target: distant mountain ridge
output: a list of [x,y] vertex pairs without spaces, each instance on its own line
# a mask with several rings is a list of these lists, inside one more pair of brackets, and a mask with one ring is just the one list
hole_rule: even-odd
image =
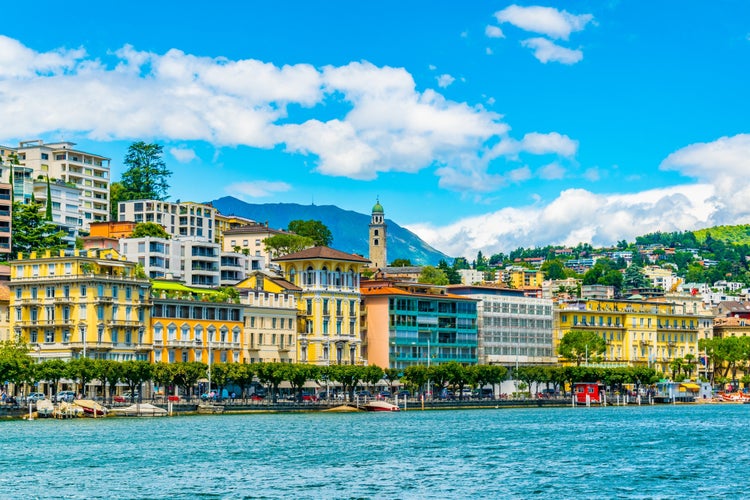
[[[253,204],[229,196],[208,202],[222,214],[240,216],[264,223],[275,229],[286,229],[291,220],[319,220],[329,228],[333,235],[332,247],[338,250],[368,257],[369,251],[369,226],[371,215],[345,210],[333,205],[304,205],[288,203]],[[422,240],[418,236],[387,218],[387,255],[388,263],[400,258],[408,259],[415,265],[437,265],[442,258],[450,262],[452,258],[433,248]]]

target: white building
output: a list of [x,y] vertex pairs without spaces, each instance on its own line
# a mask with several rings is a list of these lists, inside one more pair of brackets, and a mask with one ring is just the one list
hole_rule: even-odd
[[47,180],[35,180],[33,189],[35,199],[47,207],[47,203],[51,203],[52,222],[67,234],[64,239],[72,249],[83,223],[81,216],[81,189],[77,187],[60,180],[50,182],[49,189],[51,200],[47,201]]
[[[5,158],[12,152],[16,154],[21,165],[31,170],[30,176],[32,180],[46,179],[47,175],[52,180],[61,180],[74,185],[80,189],[80,209],[81,229],[87,231],[90,222],[103,222],[109,220],[110,196],[110,158],[74,149],[75,143],[64,142],[45,144],[40,140],[19,142],[19,148],[2,147]],[[17,172],[14,166],[14,178],[22,171]],[[31,193],[24,188],[23,193]]]
[[162,225],[167,233],[174,237],[186,237],[204,241],[213,242],[215,237],[215,217],[217,210],[211,206],[192,202],[172,202],[153,200],[132,200],[118,203],[118,221],[130,221],[138,223],[147,222],[152,222]]
[[478,364],[501,364],[507,366],[538,364],[553,364],[557,362],[553,347],[553,300],[544,298],[528,297],[522,291],[482,286],[452,286],[448,287],[450,293],[478,299],[477,310],[478,334]]
[[484,272],[471,269],[461,269],[457,271],[461,277],[461,283],[467,285],[471,285],[484,282]]

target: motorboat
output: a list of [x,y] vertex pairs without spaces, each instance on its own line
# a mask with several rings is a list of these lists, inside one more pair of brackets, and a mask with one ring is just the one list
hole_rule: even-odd
[[112,409],[112,414],[118,416],[141,417],[151,417],[166,416],[168,412],[164,409],[149,403],[133,404],[125,408]]
[[400,406],[384,401],[379,401],[371,401],[363,405],[362,407],[365,411],[380,412],[387,412],[400,411]]
[[106,408],[95,401],[87,399],[77,399],[79,400],[74,400],[73,404],[83,409],[83,410],[86,415],[97,416],[104,416],[108,410]]

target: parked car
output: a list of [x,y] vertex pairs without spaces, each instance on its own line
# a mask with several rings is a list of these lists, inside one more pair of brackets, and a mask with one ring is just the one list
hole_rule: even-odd
[[70,403],[75,399],[76,395],[74,391],[59,391],[55,396],[54,402],[60,403],[61,402],[65,402]]
[[43,394],[45,393],[37,392],[32,392],[26,397],[26,401],[29,402],[35,402],[39,400],[43,400],[47,397]]

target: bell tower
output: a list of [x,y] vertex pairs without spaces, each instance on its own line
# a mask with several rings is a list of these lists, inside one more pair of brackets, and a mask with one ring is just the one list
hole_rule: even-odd
[[369,225],[369,253],[370,267],[373,269],[379,269],[387,266],[386,253],[386,224],[384,216],[384,209],[377,198],[376,203],[372,209],[371,223]]

